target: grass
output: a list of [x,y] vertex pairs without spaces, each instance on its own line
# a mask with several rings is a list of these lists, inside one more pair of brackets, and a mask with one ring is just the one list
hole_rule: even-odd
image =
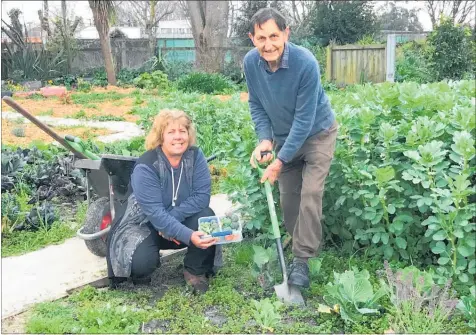
[[55,222],[49,230],[44,229],[42,228],[35,232],[31,231],[18,231],[6,234],[7,233],[2,234],[2,244],[1,249],[2,253],[2,257],[14,256],[23,254],[37,250],[49,245],[56,244],[60,244],[68,238],[73,237],[75,233],[74,229],[63,223],[59,222]]
[[[100,93],[76,93],[71,95],[72,101],[76,104],[86,105],[97,102],[112,101],[116,101],[128,95],[120,93],[113,91],[110,92]],[[92,106],[88,108],[93,108]]]
[[[252,245],[249,240],[241,243],[228,245],[224,249],[225,265],[211,281],[210,289],[206,294],[199,296],[193,294],[184,286],[180,266],[183,258],[177,257],[164,264],[153,276],[159,276],[152,286],[134,286],[130,283],[123,284],[118,290],[98,289],[87,287],[64,299],[53,302],[37,304],[26,324],[27,333],[136,333],[143,332],[166,333],[259,333],[271,331],[266,320],[267,311],[255,309],[253,300],[262,302],[269,298],[271,302],[276,301],[273,287],[263,289],[251,274],[253,259]],[[319,313],[317,309],[327,282],[332,280],[333,271],[344,271],[353,265],[368,268],[374,283],[378,280],[374,270],[383,268],[380,262],[362,258],[350,258],[339,255],[336,251],[328,250],[320,254],[321,268],[319,272],[312,275],[312,286],[302,292],[308,304],[305,308],[290,306],[283,306],[273,311],[278,318],[271,330],[276,333],[382,333],[389,328],[388,312],[379,315],[363,317],[362,322],[354,324],[345,324],[338,314]],[[445,328],[440,330],[460,333],[468,331],[460,317],[456,317],[445,324]]]
[[[49,245],[62,243],[67,239],[74,236],[77,228],[84,222],[86,216],[87,206],[87,202],[77,203],[76,215],[71,222],[54,222],[50,229],[40,228],[37,232],[29,231],[17,231],[2,234],[2,245],[1,247],[2,257],[14,256],[28,253],[42,248]],[[24,192],[20,192],[17,196],[20,208],[20,212],[29,212],[32,206],[27,204],[29,197],[29,195]]]

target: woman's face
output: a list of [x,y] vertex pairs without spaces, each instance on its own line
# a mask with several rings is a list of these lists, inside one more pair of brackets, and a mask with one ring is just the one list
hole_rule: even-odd
[[163,136],[163,140],[162,149],[167,156],[181,156],[187,149],[189,145],[189,135],[188,131],[184,125],[179,121],[181,120],[177,120],[169,123],[164,130]]

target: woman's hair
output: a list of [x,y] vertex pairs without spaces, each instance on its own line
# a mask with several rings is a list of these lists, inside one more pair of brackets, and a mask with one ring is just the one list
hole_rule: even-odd
[[196,131],[191,119],[184,111],[171,109],[162,109],[159,113],[155,118],[152,126],[148,135],[145,140],[145,146],[146,150],[150,150],[154,149],[163,144],[163,137],[165,128],[172,122],[177,121],[187,129],[189,137],[189,146],[196,144]]

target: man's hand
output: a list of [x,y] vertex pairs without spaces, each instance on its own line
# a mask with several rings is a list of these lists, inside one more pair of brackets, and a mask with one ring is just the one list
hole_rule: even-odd
[[272,142],[268,140],[264,140],[260,142],[260,143],[255,149],[252,154],[250,158],[250,163],[253,168],[257,168],[256,167],[253,157],[256,157],[256,160],[260,163],[268,162],[269,161],[273,158],[271,153],[269,153],[263,156],[262,158],[261,153],[261,152],[266,151],[272,151],[273,147]]
[[281,171],[283,164],[280,159],[276,159],[266,168],[261,179],[261,183],[263,183],[267,180],[272,184],[277,180],[281,172]]
[[200,231],[194,231],[191,236],[190,241],[198,248],[202,249],[206,249],[216,243],[218,239],[213,237],[205,238],[202,239],[200,236],[206,235],[204,232]]

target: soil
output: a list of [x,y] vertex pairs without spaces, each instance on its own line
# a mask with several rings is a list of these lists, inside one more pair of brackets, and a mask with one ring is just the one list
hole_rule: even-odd
[[[55,140],[40,129],[35,124],[29,123],[19,124],[13,120],[2,119],[1,135],[2,143],[24,147],[28,146],[32,141],[37,140],[46,143],[51,143]],[[101,128],[75,127],[54,127],[50,126],[53,130],[61,136],[67,135],[68,134],[79,137],[83,139],[90,137],[90,136],[94,137],[115,133],[112,131],[107,129]],[[16,128],[23,128],[26,134],[22,137],[18,137],[12,134],[12,130]]]
[[27,311],[26,312],[4,319],[1,322],[1,333],[4,334],[26,334],[26,330],[25,328],[27,319],[28,319],[30,313],[31,312]]
[[[71,117],[82,110],[85,113],[86,117],[99,116],[113,116],[122,117],[129,122],[135,122],[141,118],[137,115],[128,114],[132,108],[137,105],[134,104],[134,99],[128,97],[124,97],[116,101],[91,102],[91,105],[94,105],[98,108],[85,107],[84,105],[71,103],[65,104],[61,99],[53,98],[46,98],[42,100],[37,100],[21,98],[15,99],[25,110],[35,116],[47,115],[49,116],[61,118]],[[13,109],[4,102],[2,100],[2,111],[13,111]]]
[[[227,101],[231,99],[231,95],[215,95],[215,97],[216,97],[222,101]],[[240,95],[240,100],[244,102],[247,101],[248,101],[248,93],[246,92],[241,92]]]

